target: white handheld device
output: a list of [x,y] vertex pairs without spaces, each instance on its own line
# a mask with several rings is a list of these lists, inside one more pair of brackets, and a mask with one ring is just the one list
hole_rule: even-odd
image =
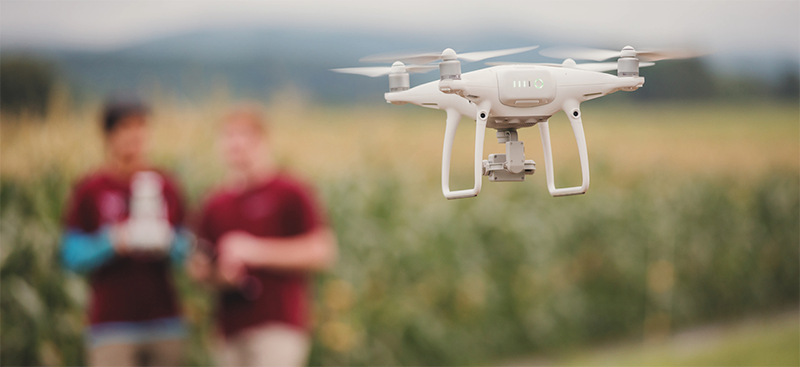
[[143,171],[135,174],[131,184],[131,190],[130,213],[126,226],[128,246],[134,249],[145,250],[167,251],[172,240],[174,234],[167,215],[167,207],[163,195],[163,182],[161,177],[158,173],[150,171]]

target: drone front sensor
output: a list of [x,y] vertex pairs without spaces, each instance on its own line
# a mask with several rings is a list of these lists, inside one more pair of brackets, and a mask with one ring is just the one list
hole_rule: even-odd
[[497,85],[499,102],[504,105],[512,107],[534,107],[547,104],[554,100],[556,96],[556,86],[554,77],[548,70],[536,70],[513,68],[505,68],[497,71]]
[[[554,48],[541,51],[541,55],[566,59],[561,63],[488,63],[490,67],[462,74],[460,61],[476,61],[533,50],[539,46],[459,54],[449,48],[440,53],[404,55],[381,55],[364,58],[364,62],[394,62],[391,67],[371,67],[331,69],[336,72],[373,76],[389,75],[390,91],[384,95],[387,103],[398,104],[410,103],[429,108],[444,110],[447,114],[442,159],[442,192],[447,199],[454,199],[478,196],[481,189],[482,176],[488,176],[490,181],[524,181],[525,175],[532,175],[536,169],[535,161],[525,159],[523,142],[518,141],[517,129],[538,125],[544,154],[547,185],[552,197],[584,194],[590,186],[588,156],[579,103],[620,91],[633,91],[644,85],[644,78],[639,76],[639,68],[653,65],[653,61],[668,59],[694,57],[699,54],[685,51],[637,51],[629,45],[619,51],[582,48]],[[548,120],[558,111],[564,111],[568,118],[577,143],[583,181],[579,187],[555,188]],[[456,131],[462,116],[474,116],[476,127],[474,155],[474,183],[471,189],[451,191],[449,183],[451,157]],[[487,160],[483,160],[483,146],[486,127],[497,130],[498,143],[505,144],[506,154],[490,154]],[[410,88],[409,73],[430,71],[439,68],[440,79]],[[599,61],[617,57],[616,62],[578,64],[569,57]],[[604,72],[617,70],[616,76]],[[403,62],[420,63],[407,65]]]

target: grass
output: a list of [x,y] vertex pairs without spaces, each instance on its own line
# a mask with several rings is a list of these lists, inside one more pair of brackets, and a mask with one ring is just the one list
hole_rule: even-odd
[[736,321],[696,327],[679,332],[667,338],[657,340],[625,342],[562,352],[549,356],[541,356],[509,361],[507,365],[608,366],[800,366],[800,319],[796,309],[786,313],[756,316]]
[[[636,105],[609,107],[589,102],[583,107],[593,184],[586,196],[550,198],[545,185],[538,134],[534,128],[520,132],[529,157],[540,163],[539,172],[522,183],[486,183],[478,199],[447,201],[440,195],[439,176],[444,119],[441,112],[409,107],[321,107],[277,101],[270,104],[274,150],[282,164],[315,184],[341,244],[340,259],[334,271],[316,277],[312,365],[450,365],[483,364],[515,356],[579,348],[608,340],[650,340],[704,323],[740,318],[800,303],[800,130],[797,105]],[[71,184],[102,160],[103,150],[95,121],[95,105],[75,111],[55,102],[44,119],[3,116],[0,140],[0,278],[0,365],[79,364],[85,362],[81,345],[86,289],[83,279],[60,271],[56,257],[61,215]],[[223,98],[196,105],[167,100],[154,106],[152,159],[176,173],[186,191],[190,207],[197,208],[204,195],[222,176],[214,141],[216,122],[229,102]],[[188,360],[193,365],[211,364],[210,296],[177,273],[188,321],[194,326]],[[575,143],[562,115],[552,121],[558,185],[577,184],[579,176]],[[458,131],[452,174],[455,188],[471,185],[472,126],[466,119]],[[767,335],[754,333],[762,343],[734,349],[760,362],[772,343]],[[486,154],[501,148],[487,133]],[[667,357],[678,357],[665,348]]]

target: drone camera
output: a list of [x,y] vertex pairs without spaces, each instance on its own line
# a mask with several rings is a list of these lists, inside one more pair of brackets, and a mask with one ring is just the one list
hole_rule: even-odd
[[525,176],[534,174],[536,168],[534,160],[526,160],[524,154],[524,143],[518,140],[518,134],[515,128],[514,129],[498,130],[496,135],[498,142],[506,146],[506,154],[490,154],[487,160],[483,160],[483,175],[488,176],[490,181],[501,182],[515,182],[524,181]]
[[576,118],[580,117],[580,113],[579,109],[574,109],[571,113],[574,118]]
[[483,175],[488,177],[490,181],[497,182],[523,182],[526,175],[531,175],[535,172],[536,168],[535,162],[532,160],[524,160],[524,169],[518,173],[514,173],[504,168],[508,161],[507,154],[490,154],[487,160],[483,160]]

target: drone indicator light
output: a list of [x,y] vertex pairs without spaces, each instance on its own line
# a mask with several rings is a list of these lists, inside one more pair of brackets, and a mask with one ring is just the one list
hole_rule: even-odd
[[508,69],[499,69],[496,74],[498,90],[498,98],[502,104],[511,107],[533,107],[547,104],[555,99],[556,95],[556,83],[552,74],[548,70],[532,69]]

